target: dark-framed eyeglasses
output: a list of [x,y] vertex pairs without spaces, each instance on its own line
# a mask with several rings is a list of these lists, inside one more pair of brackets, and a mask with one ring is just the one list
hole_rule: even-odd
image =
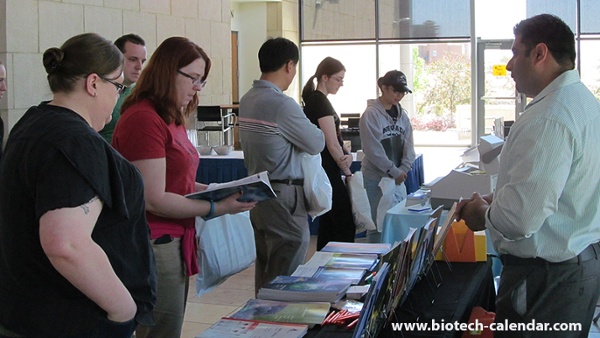
[[204,88],[207,83],[207,81],[205,80],[203,81],[201,77],[194,77],[186,73],[181,71],[182,70],[177,70],[178,73],[192,80],[192,84],[195,86],[199,86],[202,88]]
[[119,95],[123,94],[127,88],[128,87],[120,83],[118,83],[114,81],[101,76],[99,76],[102,80],[106,81],[114,85],[116,88]]

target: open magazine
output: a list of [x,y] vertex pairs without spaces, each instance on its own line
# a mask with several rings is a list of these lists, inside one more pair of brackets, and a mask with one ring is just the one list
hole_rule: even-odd
[[271,186],[267,171],[264,171],[238,180],[222,183],[211,183],[206,190],[189,194],[184,197],[195,199],[201,199],[215,202],[225,198],[237,192],[242,192],[242,195],[238,199],[238,201],[245,202],[261,202],[277,197]]

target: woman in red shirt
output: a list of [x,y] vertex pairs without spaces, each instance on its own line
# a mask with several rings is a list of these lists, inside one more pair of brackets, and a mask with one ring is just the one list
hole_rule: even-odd
[[154,312],[156,327],[139,326],[135,336],[141,338],[149,336],[167,337],[180,337],[190,276],[199,272],[196,258],[195,217],[237,213],[251,209],[256,204],[238,202],[236,194],[216,203],[185,198],[185,194],[203,190],[207,187],[195,181],[199,155],[187,136],[185,121],[198,105],[198,92],[204,87],[211,65],[210,59],[203,49],[187,38],[172,37],[165,40],[154,52],[132,92],[123,103],[121,116],[116,126],[112,142],[114,147],[138,168],[143,177],[148,221],[153,249],[156,257],[158,279],[157,304]]

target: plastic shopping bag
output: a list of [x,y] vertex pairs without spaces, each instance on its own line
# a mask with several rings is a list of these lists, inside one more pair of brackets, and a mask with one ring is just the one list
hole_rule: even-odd
[[373,222],[367,193],[364,187],[362,172],[358,171],[351,176],[347,177],[347,188],[350,195],[352,206],[352,211],[356,228],[356,233],[360,233],[369,230],[375,230],[376,228],[374,222]]
[[225,281],[228,277],[246,269],[254,263],[256,256],[254,233],[249,217],[249,212],[234,214],[226,214],[206,221],[201,217],[196,217],[196,235],[199,242],[197,254],[198,258],[199,272],[196,278],[196,293],[200,296]]
[[382,192],[382,196],[378,205],[377,210],[377,216],[376,223],[378,231],[381,233],[386,213],[392,207],[399,203],[407,197],[405,184],[396,185],[394,179],[387,177],[383,177],[379,183],[379,187]]
[[317,217],[331,210],[332,206],[332,186],[321,164],[321,154],[313,155],[305,153],[302,158],[302,168],[304,176],[304,183],[303,185],[305,197],[307,203],[306,207],[309,215],[311,216],[313,220]]

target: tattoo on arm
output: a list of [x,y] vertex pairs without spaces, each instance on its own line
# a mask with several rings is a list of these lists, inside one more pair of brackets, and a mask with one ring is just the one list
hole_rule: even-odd
[[90,211],[88,204],[89,204],[97,200],[98,198],[98,196],[94,196],[90,201],[85,204],[84,204],[80,206],[83,210],[85,214],[88,214]]

